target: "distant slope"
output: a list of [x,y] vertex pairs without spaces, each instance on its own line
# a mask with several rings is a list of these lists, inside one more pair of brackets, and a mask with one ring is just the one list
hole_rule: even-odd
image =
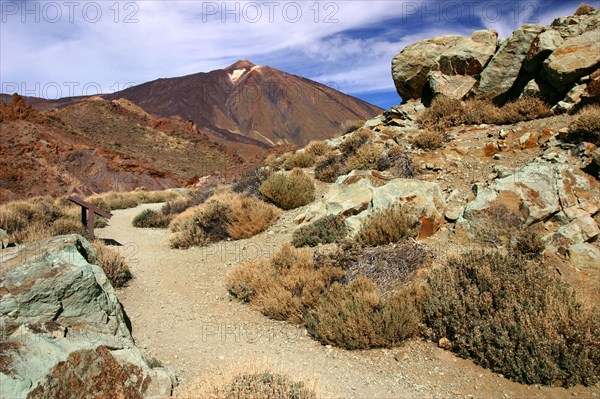
[[88,99],[77,104],[49,110],[41,113],[33,109],[17,96],[13,105],[0,104],[0,202],[15,199],[47,194],[57,196],[72,193],[90,194],[94,192],[131,190],[137,187],[152,189],[180,186],[196,181],[198,177],[238,166],[242,161],[236,154],[216,142],[190,122],[185,123],[151,116],[138,107],[124,99],[112,101],[100,99]]
[[382,109],[313,81],[265,66],[257,66],[248,61],[239,61],[224,69],[174,78],[160,79],[129,88],[106,97],[111,99],[126,98],[150,113],[166,117],[178,117],[184,120],[192,120],[199,126],[231,141],[236,136],[243,136],[271,146],[283,144],[305,145],[311,140],[325,139],[339,135],[341,124],[347,121],[370,118],[382,112]]

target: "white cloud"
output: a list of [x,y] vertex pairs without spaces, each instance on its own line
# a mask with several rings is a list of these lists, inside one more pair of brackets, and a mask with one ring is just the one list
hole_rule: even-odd
[[[34,92],[37,83],[41,89],[54,81],[68,90],[70,82],[78,82],[80,90],[87,84],[97,83],[105,92],[110,92],[130,82],[139,83],[163,77],[171,77],[222,68],[238,59],[267,60],[275,67],[296,65],[307,76],[323,82],[333,82],[343,90],[355,93],[380,90],[393,89],[390,72],[390,59],[405,46],[419,39],[447,33],[468,34],[482,25],[497,30],[505,37],[522,22],[518,18],[504,17],[498,21],[479,17],[467,24],[453,23],[450,2],[428,1],[323,1],[227,2],[227,10],[222,7],[223,2],[187,1],[160,1],[118,2],[82,1],[72,11],[62,4],[62,18],[52,23],[51,9],[43,10],[45,2],[29,1],[27,7],[39,4],[37,15],[23,14],[24,3],[2,1],[0,43],[0,71],[1,91],[6,91],[6,83],[14,83]],[[572,11],[572,5],[569,9],[545,10],[540,15],[544,20]],[[9,3],[21,7],[17,12],[5,6]],[[101,15],[92,23],[97,16],[97,6],[101,6]],[[518,4],[533,4],[539,7],[538,3],[529,1]],[[73,21],[69,21],[68,11],[72,12]],[[397,22],[394,26],[389,23],[392,18]],[[39,96],[46,94],[40,89]],[[75,90],[72,94],[83,94]]]

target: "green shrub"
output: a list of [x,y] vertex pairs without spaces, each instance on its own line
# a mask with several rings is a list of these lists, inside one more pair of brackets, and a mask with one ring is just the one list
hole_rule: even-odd
[[412,237],[416,237],[418,233],[417,229],[419,221],[415,216],[409,213],[401,206],[396,205],[373,214],[367,219],[363,223],[356,237],[356,241],[363,247],[372,247],[391,243],[395,243],[404,238]]
[[338,215],[329,215],[323,217],[308,225],[299,228],[293,233],[292,244],[296,247],[308,246],[313,247],[319,244],[326,244],[335,242],[345,237],[348,233],[348,229],[345,223],[345,217]]
[[140,228],[167,228],[172,218],[171,216],[165,216],[162,212],[156,211],[149,209],[145,209],[140,213],[135,216],[132,221],[132,226]]
[[363,349],[395,346],[411,336],[417,331],[419,316],[413,296],[405,293],[399,293],[383,298],[379,289],[371,280],[365,277],[360,277],[346,286],[335,283],[327,293],[323,301],[312,311],[307,314],[306,328],[311,335],[324,344],[329,344],[348,349]]
[[600,374],[600,319],[597,312],[585,308],[577,301],[573,290],[560,281],[552,277],[538,265],[518,258],[494,253],[472,252],[450,260],[446,267],[434,270],[428,278],[429,292],[422,305],[424,321],[430,329],[431,338],[437,340],[446,338],[450,340],[453,350],[463,357],[473,359],[477,364],[493,370],[521,383],[571,386],[575,384],[594,385]]
[[280,208],[287,210],[296,208],[307,204],[314,200],[315,192],[315,186],[312,178],[299,169],[295,169],[288,174],[282,173],[275,173],[268,177],[260,186],[260,192],[267,198]]

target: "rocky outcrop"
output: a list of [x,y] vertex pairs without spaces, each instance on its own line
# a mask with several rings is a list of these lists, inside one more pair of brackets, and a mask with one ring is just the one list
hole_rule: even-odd
[[543,25],[524,25],[513,33],[510,37],[499,49],[481,75],[479,83],[472,91],[471,96],[491,100],[497,103],[501,103],[505,102],[511,89],[517,80],[523,63],[533,42],[544,29]]
[[600,66],[600,41],[597,36],[600,26],[600,11],[586,5],[577,10],[575,15],[557,19],[549,26],[527,24],[514,31],[509,38],[499,40],[495,31],[484,30],[474,32],[470,37],[442,36],[417,42],[405,48],[392,61],[392,73],[397,90],[403,100],[420,99],[427,105],[437,94],[461,100],[470,98],[490,100],[499,105],[526,95],[540,96],[554,107],[556,113],[575,111],[584,105],[600,102],[600,80],[595,79],[594,75]]
[[141,350],[135,346],[131,333],[129,323],[115,292],[97,261],[94,250],[82,236],[70,235],[56,237],[3,251],[0,278],[0,320],[1,344],[0,385],[3,395],[13,398],[70,397],[102,397],[145,398],[170,394],[175,380],[172,373],[165,369],[150,369]]
[[[570,165],[535,161],[518,170],[513,174],[496,179],[487,186],[478,189],[475,199],[468,204],[456,223],[455,233],[457,237],[472,240],[486,231],[494,221],[494,210],[502,209],[504,220],[515,219],[515,227],[524,228],[536,225],[541,229],[547,249],[555,250],[563,254],[576,253],[579,260],[586,254],[593,257],[597,250],[588,248],[584,251],[581,246],[596,240],[600,233],[600,229],[594,218],[600,211],[600,183],[591,176]],[[575,265],[579,264],[572,260]]]
[[403,207],[408,214],[415,215],[419,221],[419,238],[425,238],[433,235],[444,221],[446,203],[439,185],[435,183],[406,179],[396,179],[375,171],[364,171],[356,170],[345,176],[340,176],[325,195],[322,200],[313,205],[298,221],[309,223],[328,215],[343,215],[347,217],[346,223],[353,233],[358,232],[363,221],[367,220],[374,212],[378,212],[395,205]]

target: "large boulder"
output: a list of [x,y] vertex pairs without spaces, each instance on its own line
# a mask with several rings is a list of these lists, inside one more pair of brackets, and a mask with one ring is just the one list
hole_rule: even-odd
[[564,40],[559,32],[554,29],[548,29],[540,34],[533,42],[526,56],[523,66],[524,70],[530,73],[535,73],[541,68],[544,61],[557,49],[564,43]]
[[395,179],[374,171],[362,171],[356,170],[347,175],[339,177],[322,200],[313,205],[305,214],[301,221],[309,223],[328,215],[347,215],[346,223],[352,233],[358,232],[362,224],[375,212],[381,211],[395,205],[401,206],[410,214],[414,215],[420,220],[419,227],[419,238],[425,238],[434,234],[444,221],[446,203],[441,188],[436,183],[407,179]]
[[533,42],[540,33],[544,31],[545,27],[541,25],[533,24],[526,24],[518,29],[504,42],[482,73],[479,83],[474,88],[471,92],[472,97],[490,100],[500,104],[505,102],[510,92],[518,78],[521,71],[522,65],[530,49]]
[[498,39],[498,32],[491,30],[480,30],[474,32],[472,35],[461,39],[453,46],[442,53],[439,58],[439,70],[446,75],[462,75],[475,76],[481,73],[496,51]]
[[421,98],[425,85],[427,81],[427,77],[430,71],[437,69],[440,55],[459,41],[463,37],[456,35],[446,35],[425,40],[419,41],[406,47],[397,55],[392,59],[392,76],[398,93],[404,101],[411,99]]
[[145,398],[170,394],[174,381],[172,373],[165,369],[150,369],[141,350],[135,346],[128,320],[114,290],[97,260],[91,245],[81,236],[69,235],[56,237],[2,251],[2,268],[0,272],[0,349],[3,360],[0,369],[0,384],[2,395],[10,398],[66,397],[102,397]]
[[477,83],[477,79],[471,76],[465,75],[446,75],[439,71],[429,73],[427,87],[423,95],[424,101],[429,101],[441,94],[447,97],[455,99],[463,99]]
[[591,73],[600,66],[600,34],[596,31],[588,31],[579,36],[568,39],[544,61],[542,74],[544,78],[558,90],[565,91],[580,78]]

